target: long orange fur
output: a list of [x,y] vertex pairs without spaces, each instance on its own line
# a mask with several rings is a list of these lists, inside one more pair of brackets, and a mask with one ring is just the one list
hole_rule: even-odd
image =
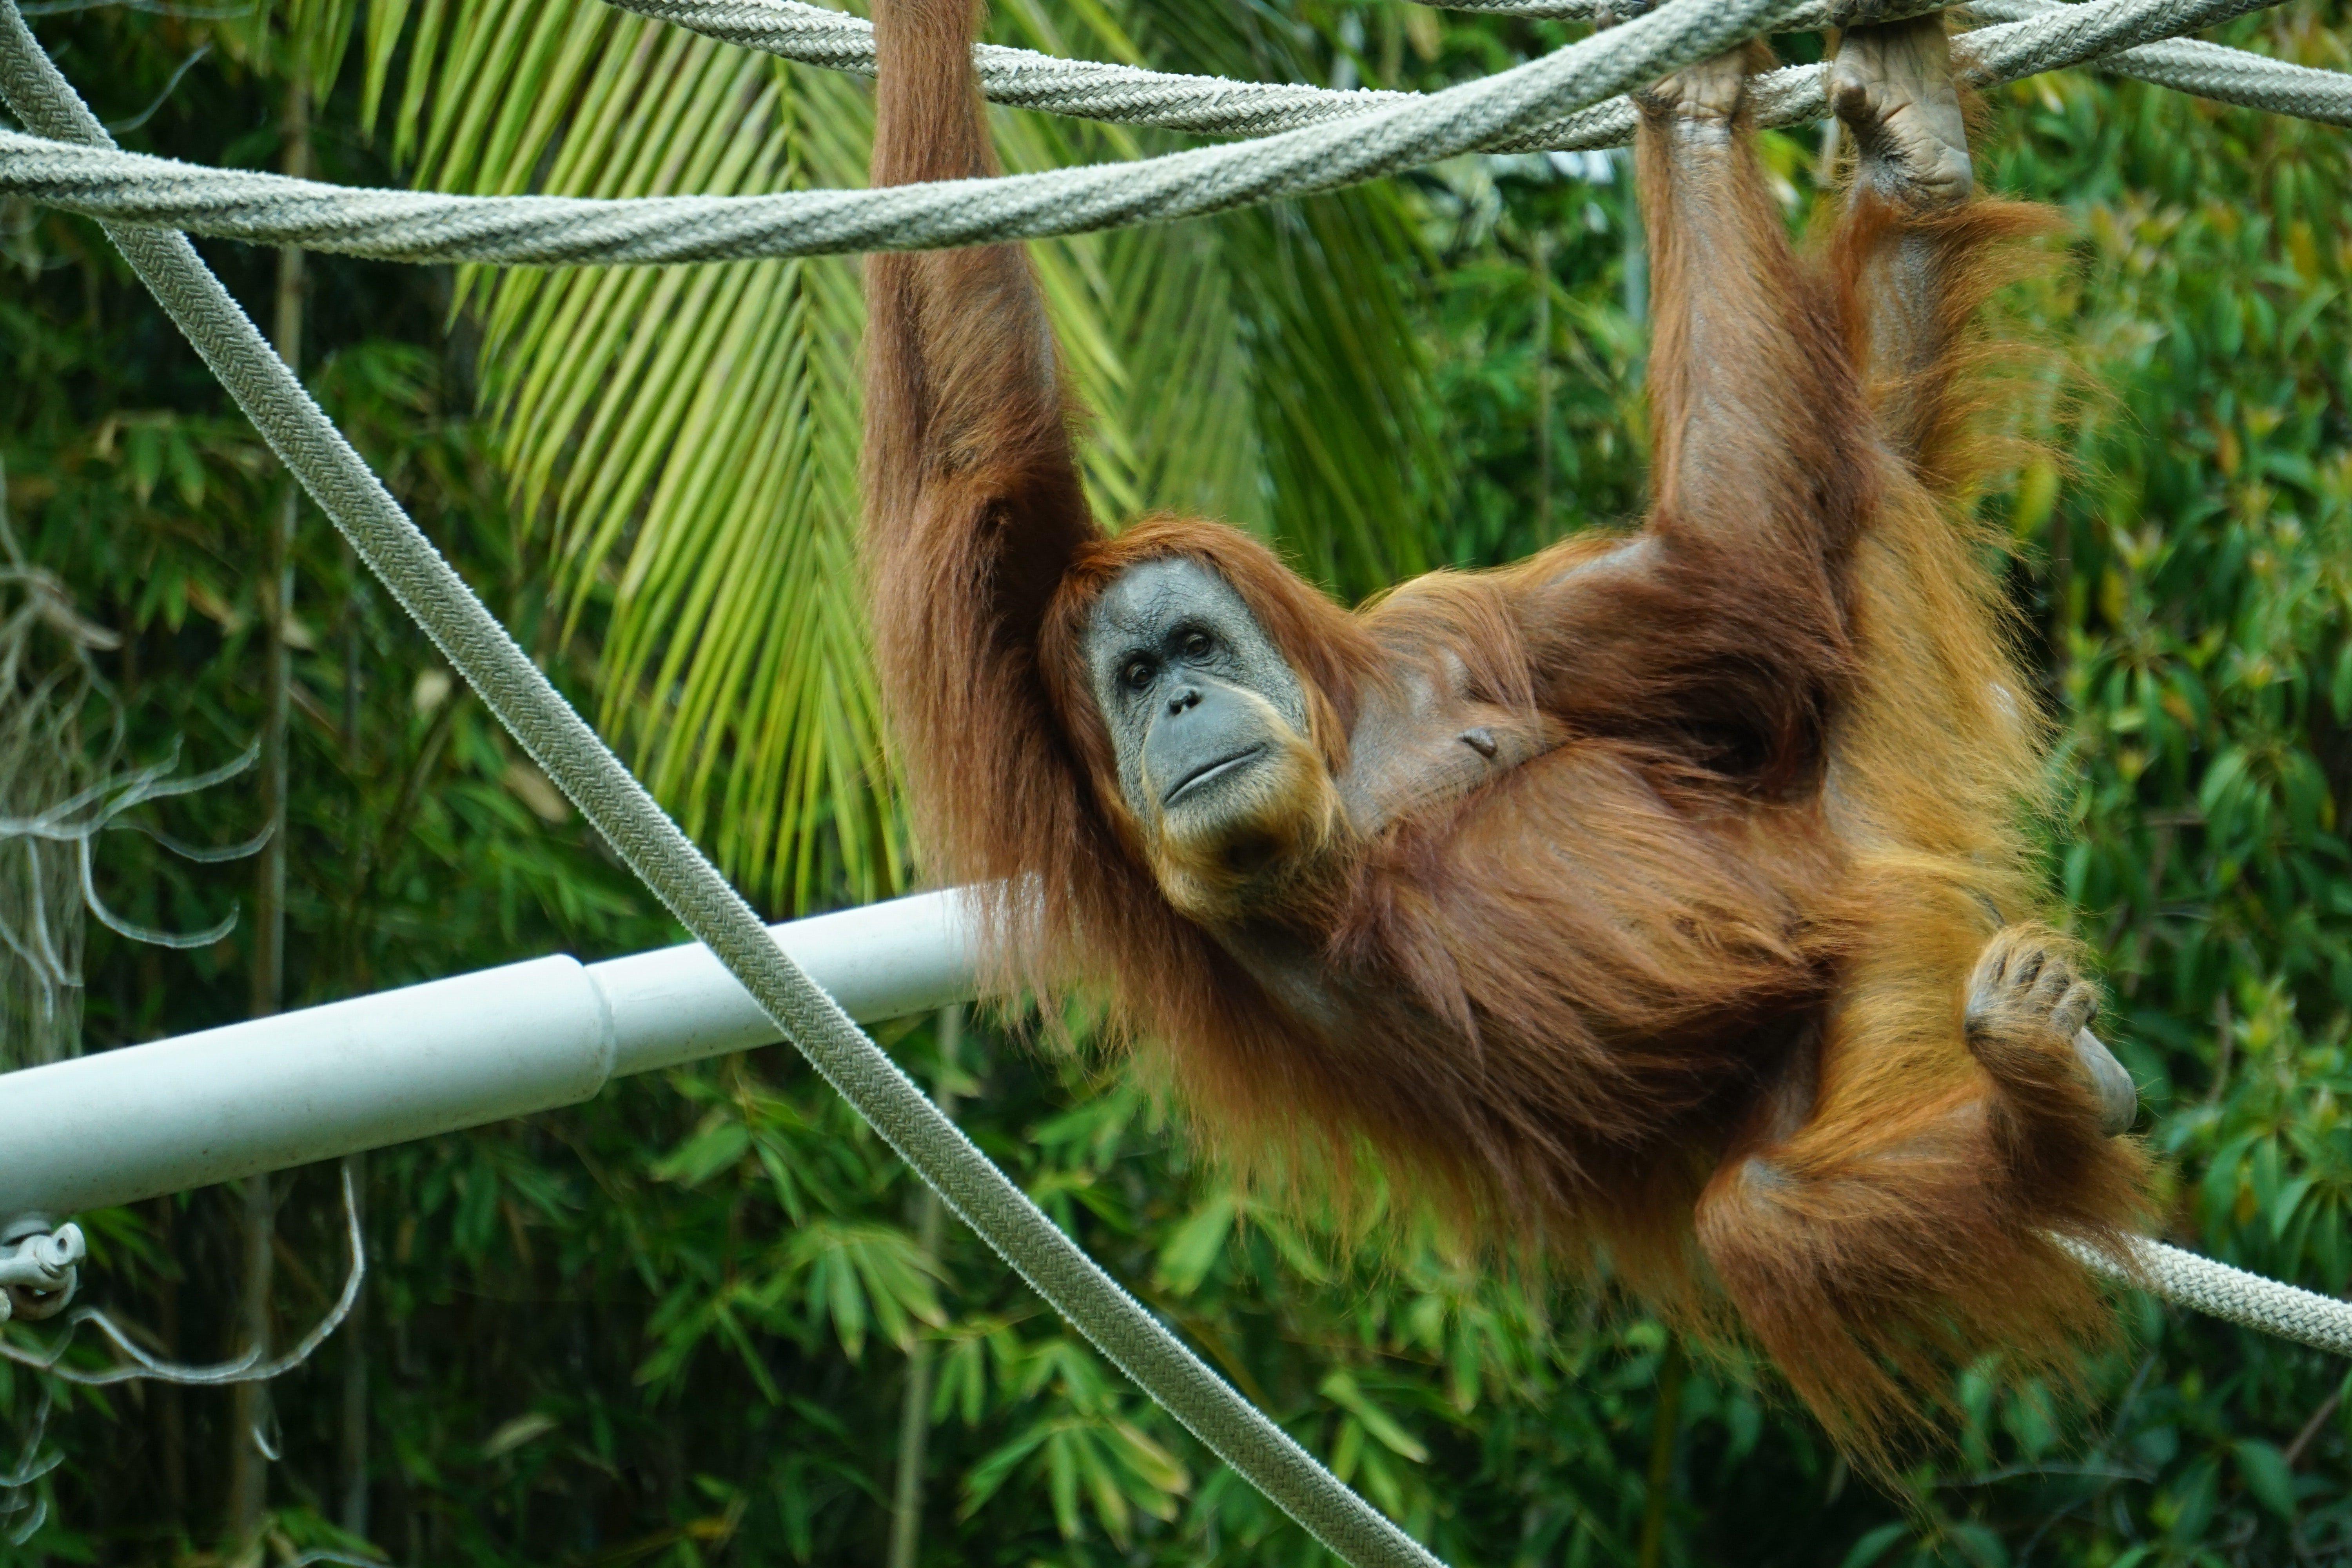
[[[1640,149],[1654,246],[1654,538],[1666,564],[1598,590],[1617,541],[1574,538],[1501,572],[1426,576],[1349,614],[1241,532],[1202,521],[1153,517],[1107,536],[1087,510],[1049,328],[1017,247],[870,258],[866,550],[877,652],[920,833],[940,874],[997,889],[992,920],[1004,984],[1105,985],[1129,1036],[1162,1054],[1181,1094],[1220,1145],[1346,1165],[1361,1146],[1516,1235],[1530,1224],[1560,1257],[1606,1256],[1620,1279],[1698,1328],[1723,1300],[1843,1444],[1868,1456],[1902,1430],[1952,1358],[1990,1349],[2047,1366],[2100,1322],[2095,1292],[2043,1233],[2106,1237],[2136,1220],[2146,1178],[2136,1147],[2099,1138],[2087,1093],[2044,1038],[1967,1040],[1962,987],[1994,924],[2031,918],[2041,885],[2025,829],[2041,790],[2041,726],[2010,647],[1991,542],[1973,523],[1968,323],[2002,270],[2001,242],[2042,226],[2034,210],[1980,201],[1930,220],[1858,202],[1819,261],[1795,256],[1750,164],[1672,192],[1658,136]],[[1239,592],[1309,691],[1311,744],[1336,775],[1365,695],[1416,658],[1457,658],[1480,698],[1527,713],[1556,743],[1486,786],[1357,842],[1303,921],[1355,1025],[1339,1036],[1302,1025],[1165,895],[1118,793],[1108,735],[1087,689],[1078,641],[1096,597],[1129,564],[1175,554],[1207,563]],[[970,61],[973,0],[879,0],[877,185],[994,173]],[[1934,242],[1948,350],[1927,369],[1874,387],[1864,299],[1872,257],[1906,233]],[[1703,402],[1745,387],[1738,421],[1703,423]],[[1718,243],[1695,247],[1692,202]]]

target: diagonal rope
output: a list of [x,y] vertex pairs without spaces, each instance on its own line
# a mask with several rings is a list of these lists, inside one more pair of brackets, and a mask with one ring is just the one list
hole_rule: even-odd
[[[563,699],[420,531],[178,232],[109,225],[108,234],[302,486],[520,742],[695,938],[711,949],[782,1033],[946,1202],[1113,1363],[1224,1461],[1338,1555],[1351,1563],[1438,1568],[1438,1560],[1332,1475],[1276,1425],[1241,1396],[1094,1262],[971,1143],[773,940],[757,916]],[[1754,34],[1788,7],[1785,0],[1675,0],[1575,59],[1561,95],[1600,94],[1692,64]],[[37,45],[13,0],[0,4],[0,93],[26,124],[49,136],[106,145],[106,132]],[[1526,110],[1526,99],[1505,96],[1486,110],[1498,118]]]
[[[213,169],[0,132],[0,191],[119,224],[161,225],[211,235],[397,260],[532,265],[630,265],[950,247],[1076,233],[1195,216],[1342,186],[1472,150],[1507,145],[1536,125],[1576,127],[1571,145],[1612,145],[1630,135],[1635,111],[1619,91],[1662,76],[1674,51],[1701,37],[1721,42],[1741,36],[1731,17],[1785,16],[1799,1],[1743,0],[1695,14],[1673,5],[1496,76],[1255,141],[1141,160],[986,179],[730,197],[689,195],[606,199],[547,196],[465,196],[340,187],[257,173]],[[2096,0],[1963,36],[1955,55],[1965,77],[1979,86],[2059,68],[2230,19],[2279,0]],[[1767,72],[1754,86],[1759,119],[1769,124],[1820,118],[1827,110],[1821,66]]]

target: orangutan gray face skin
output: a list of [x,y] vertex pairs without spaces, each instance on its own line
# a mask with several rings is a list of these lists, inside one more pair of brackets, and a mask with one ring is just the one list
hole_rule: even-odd
[[1299,681],[1234,590],[1217,573],[1190,559],[1170,558],[1141,563],[1118,577],[1097,604],[1087,632],[1087,651],[1096,700],[1112,732],[1123,795],[1139,821],[1176,810],[1209,810],[1235,791],[1276,746],[1273,719],[1296,734],[1307,729],[1306,705]]
[[1215,572],[1192,560],[1171,558],[1139,563],[1121,575],[1101,597],[1089,625],[1085,647],[1094,694],[1115,746],[1121,795],[1150,848],[1162,884],[1181,907],[1228,906],[1245,882],[1327,837],[1337,814],[1328,774],[1307,739],[1307,705],[1300,680],[1234,590]]

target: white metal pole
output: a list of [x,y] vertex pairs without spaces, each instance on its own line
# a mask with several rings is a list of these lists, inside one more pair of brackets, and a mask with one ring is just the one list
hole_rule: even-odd
[[[585,966],[562,954],[0,1075],[0,1221],[29,1214],[55,1217],[325,1159],[585,1100],[611,1079],[774,1042],[775,1027],[706,947],[690,944]],[[949,890],[772,927],[780,944],[856,1019],[870,1020],[924,1011],[973,995],[975,974],[964,895]]]

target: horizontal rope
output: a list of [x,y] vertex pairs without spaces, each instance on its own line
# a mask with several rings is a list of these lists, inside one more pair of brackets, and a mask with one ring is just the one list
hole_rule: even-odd
[[[1060,58],[1013,47],[979,44],[972,53],[984,96],[998,104],[1072,117],[1209,134],[1258,136],[1352,117],[1423,96],[1402,91],[1254,82]],[[2290,65],[2214,45],[2166,43],[2102,56],[2085,63],[2160,85],[2251,107],[2336,122],[2352,94],[2352,76]],[[608,0],[616,7],[733,45],[818,67],[871,77],[875,68],[871,22],[797,0]],[[1576,119],[1538,126],[1478,152],[1577,150],[1622,144],[1632,134],[1632,114],[1622,110],[1594,120]],[[1464,0],[1449,9],[1588,20],[1596,8],[1589,0]],[[1998,0],[1963,7],[1975,19],[2011,23],[2038,16],[2062,0]],[[1777,104],[1766,89],[1763,123],[1784,124],[1820,116],[1826,109]],[[1828,25],[1832,6],[1812,0],[1777,24],[1782,31]],[[1889,17],[1940,8],[1946,0],[1889,1]]]
[[2273,1280],[2147,1237],[2134,1239],[2132,1258],[2121,1260],[2083,1242],[2060,1237],[2058,1244],[2091,1270],[2119,1282],[2148,1289],[2165,1300],[2336,1354],[2352,1356],[2352,1303]]
[[[2221,102],[2341,126],[2352,125],[2352,73],[2305,67],[2203,41],[2176,39],[2153,43],[2084,62],[2092,68]],[[1959,0],[1948,7],[1895,0],[1885,0],[1877,20],[1891,20],[1937,8],[1950,8],[1964,21],[1999,24],[2037,17],[2064,7],[2069,0]],[[1495,16],[1593,21],[1612,12],[1611,0],[1423,0],[1445,9]],[[1782,25],[1789,31],[1836,25],[1839,12],[1853,10],[1852,4],[1822,4]],[[1615,11],[1622,14],[1644,0],[1616,0]],[[774,0],[749,0],[757,6]]]
[[[972,58],[984,96],[1000,104],[1072,117],[1201,133],[1258,136],[1355,117],[1381,107],[1414,101],[1424,94],[1381,89],[1339,90],[1301,84],[1262,83],[1060,58],[1024,49],[983,44],[975,46]],[[808,65],[870,77],[876,72],[872,22],[796,0],[608,0],[616,7],[718,40]]]
[[[1161,221],[1338,187],[1488,145],[1657,79],[1659,63],[1689,39],[1736,42],[1727,16],[1792,10],[1792,0],[1707,8],[1701,17],[1675,5],[1488,79],[1255,141],[1134,162],[866,191],[830,190],[729,197],[478,197],[344,188],[252,172],[216,170],[14,135],[0,136],[0,190],[106,218],[391,259],[553,264],[635,264],[948,247]],[[2177,9],[2192,0],[2105,0],[2107,5]],[[1631,127],[1630,104],[1604,106]],[[2252,0],[2193,0],[2197,5],[2247,5]]]
[[[1491,78],[1255,141],[1131,162],[866,191],[831,190],[742,196],[467,196],[342,187],[0,133],[0,191],[119,224],[136,224],[394,260],[547,265],[634,265],[941,247],[1079,233],[1201,215],[1340,187],[1472,150],[1512,146],[1531,126],[1580,127],[1569,146],[1615,145],[1630,136],[1635,111],[1621,92],[1663,75],[1659,62],[1695,37],[1731,38],[1725,16],[1794,12],[1784,4],[1717,8],[1702,22],[1672,6]],[[1963,36],[1956,51],[1958,68],[1978,85],[2007,81],[2227,20],[2279,0],[2097,0]],[[1776,124],[1817,118],[1826,111],[1822,66],[1766,72],[1754,85],[1759,120]]]

